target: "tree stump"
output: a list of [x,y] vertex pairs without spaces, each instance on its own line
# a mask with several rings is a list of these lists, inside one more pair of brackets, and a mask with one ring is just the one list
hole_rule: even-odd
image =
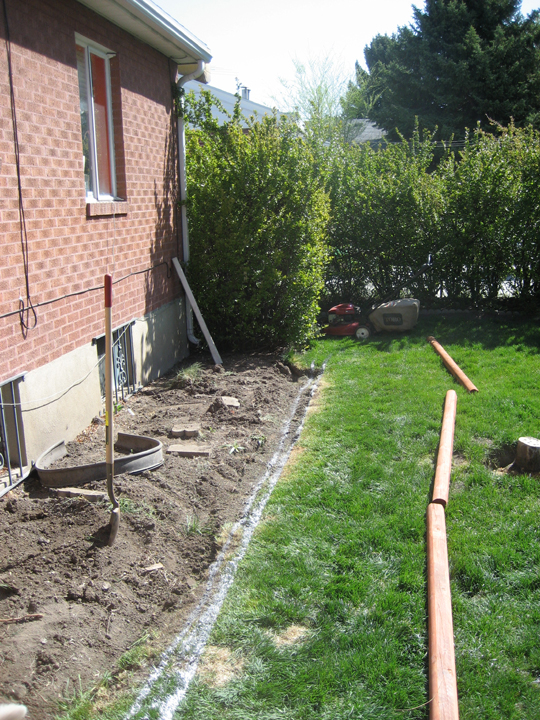
[[518,440],[515,463],[523,470],[531,472],[536,472],[540,471],[540,440],[532,437],[520,437]]

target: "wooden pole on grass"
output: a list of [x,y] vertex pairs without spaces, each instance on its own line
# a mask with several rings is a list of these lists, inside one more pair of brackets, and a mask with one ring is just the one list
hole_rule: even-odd
[[437,461],[434,484],[432,502],[441,504],[445,507],[448,502],[453,450],[454,436],[457,402],[457,393],[453,390],[448,390],[446,395]]
[[118,502],[114,494],[113,482],[114,474],[114,444],[113,395],[113,370],[112,347],[112,278],[111,274],[106,274],[104,282],[105,294],[105,376],[106,402],[106,472],[108,496],[113,506],[110,518],[110,533],[108,545],[112,546],[118,533],[120,518],[120,510]]
[[477,388],[439,343],[436,340],[433,336],[429,336],[427,339],[434,349],[440,356],[450,373],[466,388],[469,393],[478,392]]
[[427,552],[428,574],[428,619],[430,720],[459,720],[457,688],[455,662],[451,600],[444,507],[437,503],[430,503],[427,510]]

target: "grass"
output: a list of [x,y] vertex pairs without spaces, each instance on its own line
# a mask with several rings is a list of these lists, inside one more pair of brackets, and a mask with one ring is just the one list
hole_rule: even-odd
[[121,511],[133,515],[145,517],[152,519],[156,519],[156,512],[154,508],[143,501],[144,502],[137,502],[128,497],[119,497],[118,503]]
[[[522,435],[540,436],[539,343],[537,324],[454,318],[425,319],[408,336],[379,336],[363,344],[347,339],[320,341],[303,359],[304,364],[327,365],[317,412],[309,415],[295,457],[273,495],[212,634],[211,646],[225,648],[240,668],[227,683],[216,687],[201,673],[174,717],[196,720],[261,719],[428,718],[425,517],[432,484],[445,392],[452,387],[458,392],[455,450],[459,463],[454,467],[447,520],[461,719],[540,718],[540,548],[538,543],[539,479],[495,473],[487,460]],[[424,337],[432,333],[481,390],[470,396],[450,377]],[[304,629],[293,643],[276,642],[294,628]]]
[[180,370],[173,381],[171,387],[176,387],[183,388],[201,379],[203,372],[203,365],[199,362],[195,362]]
[[[428,719],[425,512],[430,499],[445,393],[451,387],[458,393],[454,465],[447,516],[447,526],[461,720],[536,720],[540,715],[540,549],[539,540],[540,479],[495,472],[496,458],[522,435],[540,436],[540,344],[537,323],[453,318],[424,319],[406,336],[379,336],[361,344],[347,338],[320,341],[294,364],[326,368],[318,395],[294,454],[272,496],[217,621],[200,672],[174,716],[176,720],[263,720]],[[433,334],[480,389],[471,396],[453,380],[425,339]],[[107,711],[85,717],[117,718]]]
[[156,638],[155,633],[146,633],[135,642],[119,659],[113,672],[104,674],[98,682],[91,688],[84,690],[79,676],[78,686],[71,689],[68,684],[59,703],[60,714],[56,716],[56,720],[90,720],[97,717],[103,720],[119,720],[127,715],[135,696],[136,688],[132,681],[132,672],[145,666],[158,655],[158,650],[155,644]]
[[214,534],[214,528],[212,523],[203,524],[199,517],[195,514],[187,514],[185,522],[183,526],[183,531],[185,535],[210,535]]

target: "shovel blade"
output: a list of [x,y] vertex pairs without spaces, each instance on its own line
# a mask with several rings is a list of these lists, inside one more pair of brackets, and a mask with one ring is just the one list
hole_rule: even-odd
[[121,508],[117,507],[112,510],[110,518],[110,525],[111,529],[108,544],[111,547],[114,543],[118,532],[120,521],[120,509]]

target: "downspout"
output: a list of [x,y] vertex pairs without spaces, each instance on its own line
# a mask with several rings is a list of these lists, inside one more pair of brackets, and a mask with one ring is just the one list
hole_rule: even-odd
[[[189,240],[186,203],[187,193],[186,161],[185,138],[184,107],[184,99],[182,89],[185,83],[191,80],[198,78],[204,71],[205,66],[204,61],[199,60],[195,71],[178,79],[177,86],[180,96],[180,103],[181,111],[177,119],[178,143],[178,167],[180,198],[183,262],[186,263],[189,261]],[[189,341],[197,346],[201,341],[194,336],[192,308],[187,297],[185,298],[186,308],[187,336]]]

